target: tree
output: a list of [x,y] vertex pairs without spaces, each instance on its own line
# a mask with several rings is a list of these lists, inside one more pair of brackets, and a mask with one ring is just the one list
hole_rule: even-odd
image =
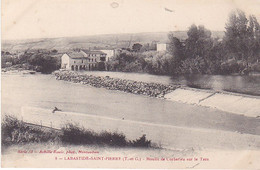
[[140,50],[142,47],[142,45],[138,43],[135,43],[134,45],[133,43],[132,50],[136,52],[140,51]]
[[213,45],[213,41],[211,37],[211,31],[207,29],[203,26],[201,25],[197,27],[197,26],[193,24],[189,29],[187,33],[188,37],[185,42],[185,56],[188,58],[194,58],[199,56],[200,57],[205,58],[209,52]]
[[185,46],[184,51],[185,61],[181,62],[181,67],[180,72],[183,73],[191,73],[191,74],[195,73],[199,73],[203,74],[208,72],[208,67],[207,67],[210,63],[211,61],[209,57],[211,51],[213,47],[213,40],[211,37],[211,31],[210,31],[203,26],[202,25],[198,26],[192,24],[187,33],[188,37],[185,41]]
[[227,51],[227,55],[234,58],[238,61],[242,61],[244,64],[244,69],[239,71],[241,71],[241,73],[245,73],[249,71],[249,67],[251,63],[256,61],[259,59],[260,47],[260,29],[259,24],[255,16],[251,15],[247,18],[244,12],[240,10],[235,10],[237,11],[234,11],[230,14],[228,22],[226,24],[226,29],[224,39],[224,45]]
[[39,71],[43,73],[50,73],[58,68],[58,64],[56,63],[58,63],[57,59],[48,55],[38,54],[37,54],[30,56],[30,58],[28,59],[28,63],[38,68]]
[[54,49],[50,52],[55,53],[59,52],[55,49]]
[[106,67],[104,62],[99,62],[97,66],[97,70],[102,71],[104,71]]
[[186,59],[185,58],[184,53],[184,47],[180,40],[178,38],[174,37],[172,33],[171,32],[168,36],[169,41],[170,41],[168,49],[168,51],[171,55],[173,57],[169,58],[169,73],[171,74],[175,74],[177,73],[182,60]]

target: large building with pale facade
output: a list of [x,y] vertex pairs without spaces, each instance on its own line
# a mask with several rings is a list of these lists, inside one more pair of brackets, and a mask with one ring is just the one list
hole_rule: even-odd
[[95,70],[101,67],[104,67],[104,63],[106,60],[106,53],[105,53],[101,51],[93,51],[79,50],[81,51],[76,51],[65,53],[61,58],[61,69],[71,70],[75,71],[82,70]]

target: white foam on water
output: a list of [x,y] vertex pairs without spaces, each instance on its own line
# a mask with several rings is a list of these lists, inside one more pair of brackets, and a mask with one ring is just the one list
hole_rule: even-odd
[[199,104],[200,101],[212,95],[212,93],[208,92],[192,90],[181,89],[179,88],[172,92],[165,95],[164,97],[169,100],[174,101],[190,104]]
[[180,102],[190,104],[197,104],[197,105],[209,107],[232,113],[244,115],[250,117],[255,117],[260,116],[260,99],[257,97],[251,97],[244,95],[239,95],[219,93],[215,93],[210,91],[190,89],[177,89],[172,92],[164,96],[167,100]]

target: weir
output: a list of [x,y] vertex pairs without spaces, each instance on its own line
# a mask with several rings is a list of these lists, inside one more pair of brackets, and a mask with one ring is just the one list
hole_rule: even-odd
[[224,111],[232,113],[246,116],[251,117],[256,117],[260,116],[260,99],[258,96],[254,96],[238,94],[232,93],[216,92],[208,90],[195,89],[191,88],[181,89],[183,88],[179,88],[169,93],[164,96],[167,100],[184,103],[190,104],[194,104],[207,107],[215,108]]
[[260,96],[253,96],[221,91],[221,92],[216,91],[212,90],[198,89],[185,87],[181,87],[178,85],[169,85],[157,83],[149,83],[130,80],[100,76],[94,76],[76,72],[62,71],[57,71],[52,74],[54,74],[58,80],[71,81],[75,83],[88,84],[95,87],[102,87],[111,90],[117,90],[135,94],[146,95],[151,97],[164,98],[171,101],[179,102],[189,104],[193,104],[213,108],[227,112],[242,115],[249,117],[260,117]]

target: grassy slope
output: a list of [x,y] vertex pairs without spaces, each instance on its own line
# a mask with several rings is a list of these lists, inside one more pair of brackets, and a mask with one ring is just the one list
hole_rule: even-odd
[[[142,43],[142,44],[155,42],[159,42],[164,43],[168,41],[168,32],[159,32],[155,33],[140,33],[130,34],[132,33],[124,34],[117,34],[95,35],[91,36],[73,37],[52,38],[40,39],[36,39],[20,40],[14,41],[16,40],[10,40],[2,41],[2,50],[11,51],[17,51],[15,50],[23,51],[27,49],[57,49],[60,51],[65,51],[69,49],[76,48],[87,48],[91,47],[91,48],[95,47],[108,48],[116,48],[129,47],[129,41],[130,43],[130,47],[136,42]],[[177,37],[181,39],[186,39],[187,37],[186,31],[176,31],[172,33]],[[224,32],[217,31],[213,31],[212,34],[213,37],[223,37]]]

